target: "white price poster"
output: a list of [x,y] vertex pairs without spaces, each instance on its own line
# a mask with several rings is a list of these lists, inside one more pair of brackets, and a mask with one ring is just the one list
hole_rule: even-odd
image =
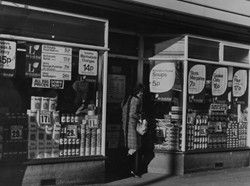
[[221,68],[217,68],[214,72],[212,76],[212,95],[215,96],[220,96],[224,94],[227,88],[228,76],[228,72],[227,68],[223,67],[219,67]]
[[175,63],[169,62],[165,62],[156,65],[151,69],[150,74],[150,92],[155,93],[161,93],[166,92],[172,89],[175,82],[176,71],[175,67]]
[[188,77],[188,93],[191,94],[197,94],[201,93],[205,86],[206,76],[206,69],[205,65],[195,65],[190,69]]
[[49,45],[42,45],[42,49],[41,68],[41,78],[49,79],[64,80],[71,80],[72,62],[72,48],[68,47],[57,46]]
[[247,88],[247,71],[245,70],[240,70],[236,71],[233,77],[233,96],[236,97],[240,97],[244,95]]
[[96,76],[97,76],[97,68],[98,56],[98,52],[96,51],[84,50],[80,50],[79,53],[79,66],[78,71],[79,75]]
[[3,69],[14,70],[16,65],[16,42],[8,41],[4,40],[0,40],[0,69]]

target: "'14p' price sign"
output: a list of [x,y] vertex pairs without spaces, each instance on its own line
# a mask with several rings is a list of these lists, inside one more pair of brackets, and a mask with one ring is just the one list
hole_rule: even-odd
[[97,66],[98,56],[98,52],[94,51],[84,50],[80,50],[79,53],[79,66],[78,73],[81,75],[96,76],[97,74]]

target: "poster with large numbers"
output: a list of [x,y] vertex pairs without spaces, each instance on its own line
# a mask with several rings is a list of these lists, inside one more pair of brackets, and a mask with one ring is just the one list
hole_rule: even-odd
[[160,101],[164,101],[171,102],[173,99],[174,95],[174,91],[173,89],[175,85],[177,75],[176,68],[176,62],[164,62],[156,61],[151,63],[151,68],[149,80],[150,84],[150,92],[155,93],[155,96],[156,100]]
[[233,71],[233,80],[232,91],[233,103],[238,104],[246,104],[248,101],[248,73],[246,69],[234,68]]
[[197,64],[189,63],[188,74],[188,101],[191,102],[203,103],[205,100],[205,92],[206,74],[206,65],[202,64]]
[[[228,68],[226,67],[219,67],[215,66],[212,71],[210,75],[211,75],[211,85],[212,95],[217,102],[224,103],[227,101],[228,91],[229,93],[228,84]],[[209,78],[210,80],[210,77]]]
[[84,50],[80,50],[79,53],[79,66],[78,71],[79,75],[92,76],[97,76],[98,69],[98,52],[96,51]]
[[0,40],[0,74],[4,76],[11,77],[12,77],[15,75],[16,61],[16,42],[4,40]]

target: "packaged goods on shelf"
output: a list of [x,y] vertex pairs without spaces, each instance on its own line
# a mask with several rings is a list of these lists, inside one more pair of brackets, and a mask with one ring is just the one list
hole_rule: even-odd
[[80,147],[80,156],[84,156],[85,154],[85,148],[86,144],[85,146],[86,142],[86,122],[88,121],[84,120],[83,119],[83,123],[80,125],[81,129],[81,133],[79,134],[81,134]]
[[97,155],[101,155],[101,130],[99,127],[97,130],[97,142],[96,147],[97,145],[96,154]]
[[86,125],[86,129],[85,142],[85,156],[89,156],[90,154],[90,152],[91,148],[90,150],[91,146],[91,128],[90,130],[89,125]]

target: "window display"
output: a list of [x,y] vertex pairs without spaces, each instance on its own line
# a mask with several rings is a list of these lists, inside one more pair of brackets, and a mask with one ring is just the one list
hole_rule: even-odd
[[[73,47],[68,47],[56,45],[18,41],[2,41],[3,45],[9,48],[11,56],[17,56],[13,62],[14,70],[9,66],[4,65],[0,67],[2,85],[1,92],[2,98],[11,100],[5,104],[1,101],[0,110],[1,114],[0,121],[0,160],[7,161],[13,160],[18,161],[24,161],[28,159],[37,159],[67,157],[86,156],[101,155],[101,142],[102,110],[101,106],[102,100],[102,90],[99,86],[102,82],[102,77],[97,73],[102,71],[101,68],[102,57],[98,51],[89,50]],[[17,97],[8,98],[10,92],[14,92],[19,95],[20,107],[15,101]],[[11,43],[18,43],[17,46]],[[16,52],[16,46],[19,50]]]
[[152,65],[150,76],[150,90],[154,95],[154,101],[153,105],[154,115],[156,122],[156,136],[155,149],[170,150],[180,150],[182,143],[182,81],[182,62],[178,61],[166,61],[162,62],[160,61],[156,61],[150,65]]
[[248,75],[247,70],[233,67],[225,67],[217,65],[202,64],[192,63],[190,61],[189,66],[188,93],[188,100],[187,107],[188,111],[187,116],[187,121],[186,150],[215,149],[246,147],[247,147],[247,128],[248,88]]
[[205,152],[231,149],[248,148],[247,138],[248,124],[248,100],[249,92],[248,88],[249,80],[249,47],[242,45],[193,36],[186,35],[170,39],[155,43],[154,56],[150,58],[150,63],[149,86],[154,98],[153,102],[154,118],[156,121],[156,132],[155,149],[189,151],[203,151]]

